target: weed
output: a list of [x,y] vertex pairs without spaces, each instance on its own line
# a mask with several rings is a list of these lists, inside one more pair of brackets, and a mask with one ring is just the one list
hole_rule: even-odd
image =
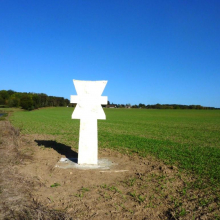
[[155,207],[151,201],[150,203],[145,206],[145,208],[155,208]]
[[105,184],[104,184],[100,186],[102,187],[100,188],[111,190],[109,191],[121,193],[121,191],[115,186],[108,186]]
[[137,197],[139,202],[141,203],[145,201],[144,200],[146,199],[146,196],[141,195],[137,195],[139,196]]
[[152,195],[149,197],[149,200],[153,200],[155,197],[156,196]]
[[210,202],[206,199],[203,199],[203,198],[199,200],[199,205],[201,206],[205,206]]
[[82,193],[88,192],[89,190],[90,189],[86,188],[83,187],[79,190],[83,192]]
[[182,208],[179,213],[179,216],[185,216],[186,214],[186,210],[183,208]]
[[135,184],[136,180],[136,178],[130,178],[127,182],[128,187],[129,186],[133,186]]
[[73,195],[76,197],[82,198],[84,195],[84,193],[78,193]]
[[109,187],[110,190],[116,192],[121,193],[121,192],[117,187],[113,186]]
[[178,199],[174,199],[174,204],[175,208],[176,208],[182,205],[182,201],[181,203]]
[[132,215],[134,212],[134,211],[130,209],[128,210]]
[[134,191],[135,192],[131,192],[129,193],[131,197],[136,198],[136,192]]
[[108,187],[106,186],[108,185],[105,184],[101,185],[101,187],[102,188],[106,189]]
[[185,195],[186,195],[187,190],[186,189],[185,187],[182,191],[182,194]]
[[87,188],[83,187],[78,191],[80,192],[73,195],[76,197],[82,198],[84,196],[85,192],[88,192],[90,190]]
[[122,195],[122,198],[125,199],[127,198],[126,195]]
[[119,207],[121,207],[116,203],[114,204],[116,209],[118,210],[116,211],[119,211]]
[[220,215],[218,214],[214,214],[215,218],[215,220],[220,220]]
[[55,187],[62,186],[58,183],[55,183],[50,186],[51,187]]
[[109,194],[105,193],[104,196],[106,199],[111,199],[112,198]]
[[126,209],[124,205],[125,204],[120,204],[120,206],[124,209]]

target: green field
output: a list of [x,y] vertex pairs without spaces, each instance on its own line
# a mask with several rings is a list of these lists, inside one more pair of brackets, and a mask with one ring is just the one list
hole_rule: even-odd
[[[142,156],[152,155],[161,159],[169,164],[176,164],[180,168],[208,178],[212,183],[220,181],[220,110],[157,110],[135,109],[105,109],[107,120],[98,120],[99,134],[99,148],[111,148],[123,151],[125,150],[130,153],[135,152]],[[78,144],[79,126],[79,120],[72,120],[71,115],[74,108],[48,108],[32,111],[16,111],[9,119],[15,127],[19,127],[24,134],[39,134],[54,135],[56,141],[70,146],[76,149]]]

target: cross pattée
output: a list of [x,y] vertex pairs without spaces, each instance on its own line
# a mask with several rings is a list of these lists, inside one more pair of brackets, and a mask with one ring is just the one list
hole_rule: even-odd
[[72,94],[71,99],[71,103],[77,103],[76,107],[72,115],[72,119],[80,119],[79,145],[78,152],[78,164],[98,165],[98,140],[97,123],[97,119],[106,119],[105,114],[100,104],[107,104],[107,96],[101,96],[101,95],[108,81],[89,81],[73,80],[74,85],[78,96]]

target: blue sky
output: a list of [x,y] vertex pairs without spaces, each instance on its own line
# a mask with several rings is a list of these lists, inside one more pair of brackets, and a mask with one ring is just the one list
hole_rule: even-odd
[[33,92],[68,98],[72,95],[76,94],[72,79],[85,80],[109,80],[103,94],[109,97],[110,102],[121,104],[137,104],[141,103],[148,104],[199,104],[205,106],[220,107],[220,0],[214,0],[134,0],[43,0],[0,0],[0,90],[7,90],[11,89],[20,92]]

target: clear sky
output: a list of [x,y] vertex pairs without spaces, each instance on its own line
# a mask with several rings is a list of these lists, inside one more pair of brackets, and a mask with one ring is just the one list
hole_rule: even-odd
[[109,80],[103,94],[108,96],[110,101],[119,104],[137,104],[141,103],[148,104],[199,104],[205,106],[220,107],[220,0],[107,0],[0,0],[0,90],[7,90],[11,89],[20,92],[32,92],[68,98],[72,95],[76,94],[72,79],[85,80]]

